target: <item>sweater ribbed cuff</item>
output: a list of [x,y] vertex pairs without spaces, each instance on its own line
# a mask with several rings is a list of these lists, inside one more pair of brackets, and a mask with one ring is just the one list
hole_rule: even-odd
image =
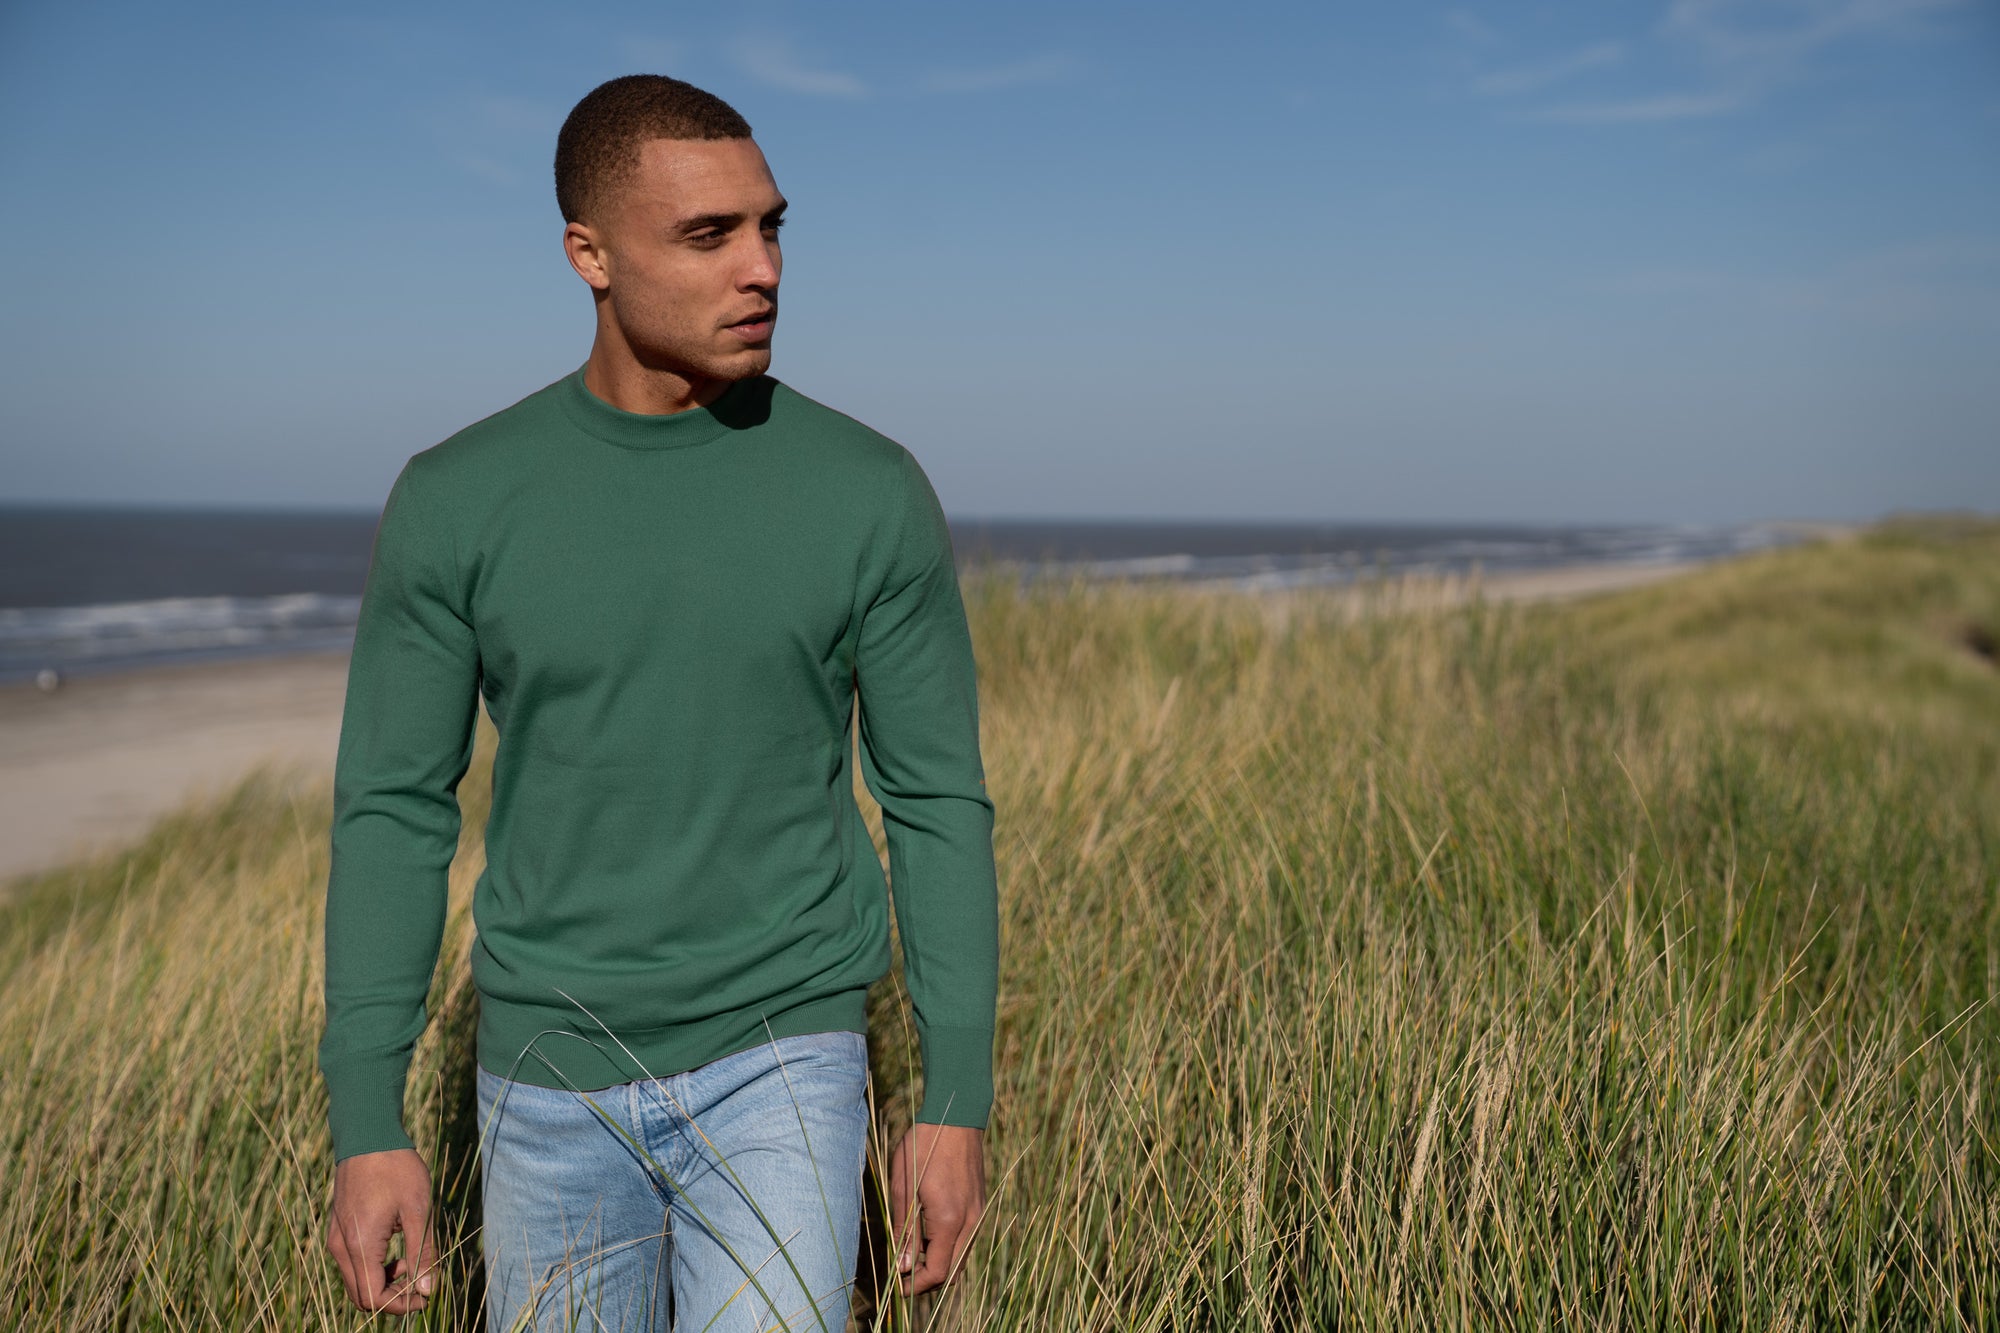
[[915,1118],[920,1123],[985,1128],[993,1100],[992,1055],[994,1033],[991,1028],[927,1027],[917,1024],[924,1074],[924,1098]]
[[329,1122],[336,1161],[365,1153],[414,1147],[405,1130],[402,1117],[407,1065],[400,1060],[358,1062],[323,1068],[329,1092]]

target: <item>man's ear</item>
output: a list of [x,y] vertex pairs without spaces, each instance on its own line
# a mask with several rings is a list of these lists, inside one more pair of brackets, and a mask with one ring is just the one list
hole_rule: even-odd
[[586,283],[598,291],[607,290],[610,284],[607,257],[591,227],[581,222],[570,222],[566,226],[563,236],[563,243],[570,265]]

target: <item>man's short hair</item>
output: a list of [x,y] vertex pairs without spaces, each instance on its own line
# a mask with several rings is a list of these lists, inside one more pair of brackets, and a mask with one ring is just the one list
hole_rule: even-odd
[[584,221],[638,164],[641,145],[651,139],[706,140],[751,138],[752,130],[740,114],[720,98],[683,81],[662,75],[638,74],[615,78],[596,87],[575,105],[559,131],[554,167],[557,202],[566,222]]

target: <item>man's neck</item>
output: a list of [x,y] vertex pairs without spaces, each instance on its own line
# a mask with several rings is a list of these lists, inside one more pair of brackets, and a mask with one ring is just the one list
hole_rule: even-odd
[[597,397],[619,410],[646,415],[670,415],[710,405],[729,387],[729,381],[706,378],[692,378],[670,370],[648,368],[638,362],[626,350],[608,348],[602,339],[595,342],[584,372],[585,386]]

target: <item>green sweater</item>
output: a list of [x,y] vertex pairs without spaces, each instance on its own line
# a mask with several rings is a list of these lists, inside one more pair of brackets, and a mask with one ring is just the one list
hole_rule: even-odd
[[984,1126],[988,1113],[998,952],[992,815],[979,754],[974,662],[944,518],[928,479],[904,447],[766,377],[738,383],[710,407],[662,417],[623,412],[590,393],[580,370],[408,460],[381,515],[353,650],[338,755],[326,919],[326,1029],[320,1048],[336,1158],[411,1145],[401,1120],[406,1074],[441,945],[448,869],[461,825],[455,790],[468,766],[479,696],[499,731],[484,869],[473,892],[472,972],[480,998],[478,1062],[493,1073],[542,1086],[588,1089],[679,1072],[780,1036],[865,1028],[865,992],[890,966],[888,885],[853,797],[849,735],[858,696],[863,778],[884,809],[894,906],[925,1073],[920,1122]]

